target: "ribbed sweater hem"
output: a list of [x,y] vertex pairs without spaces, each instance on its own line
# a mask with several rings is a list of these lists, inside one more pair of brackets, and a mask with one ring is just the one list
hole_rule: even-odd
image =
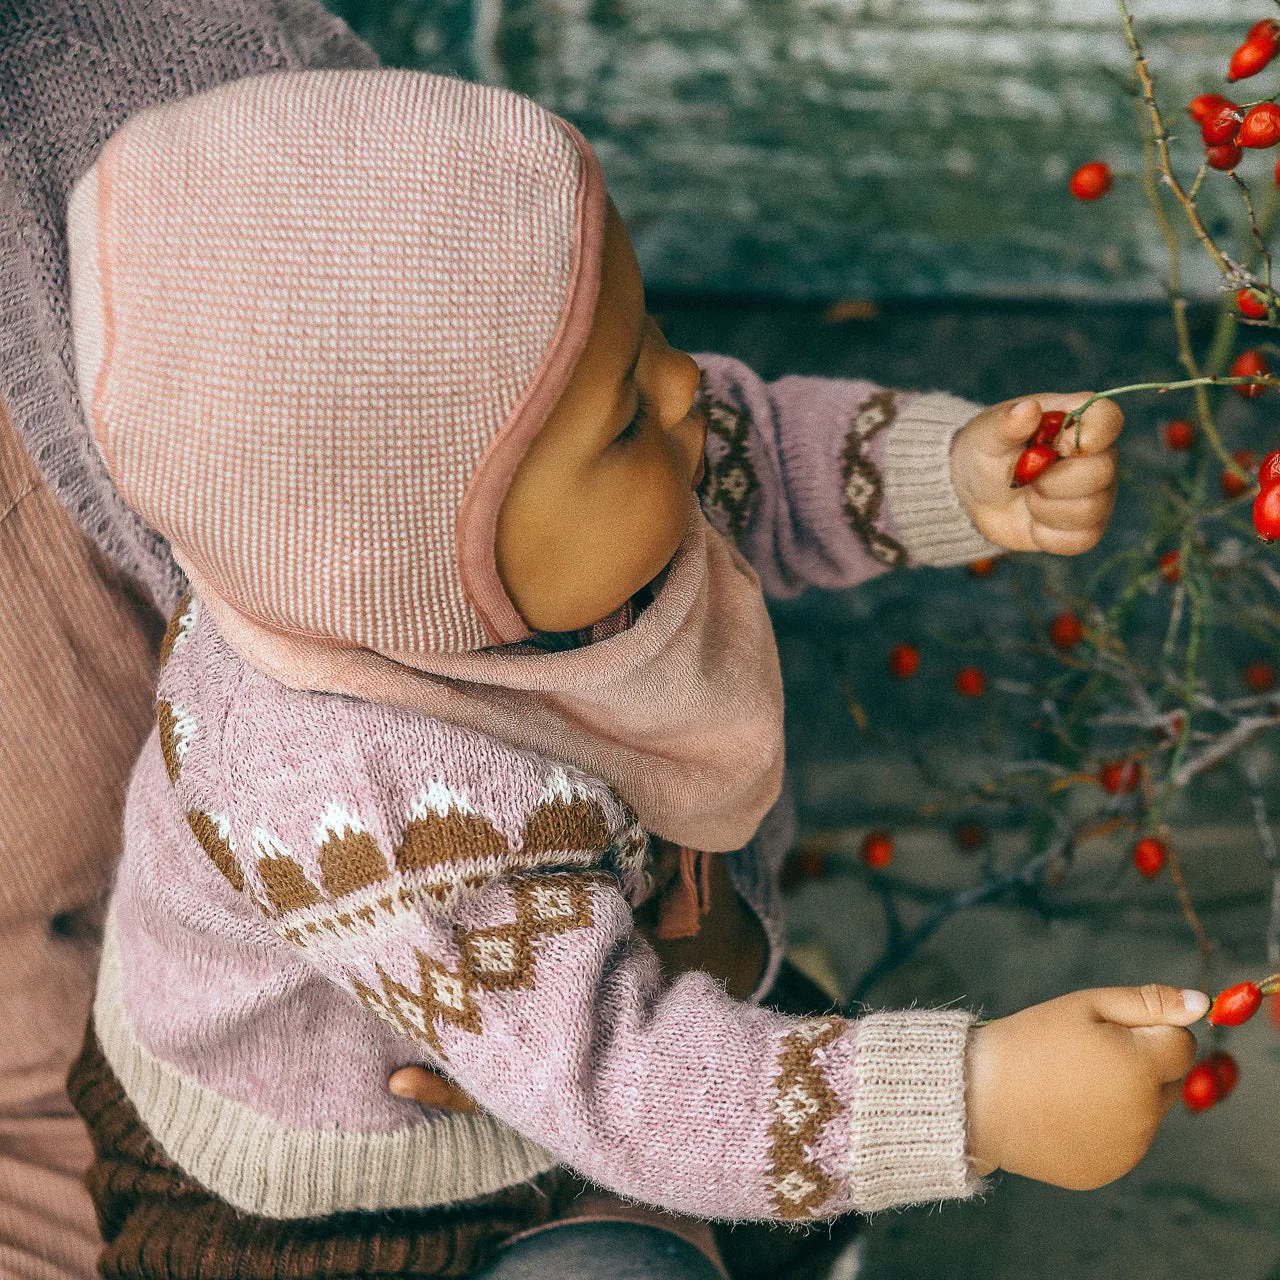
[[953,488],[950,471],[950,451],[953,437],[983,407],[944,393],[930,393],[913,398],[886,433],[883,448],[883,480],[886,506],[896,532],[912,563],[937,566],[955,565],[1003,553],[1003,549],[985,538],[974,526]]
[[292,1128],[218,1093],[151,1053],[135,1036],[124,1004],[119,943],[113,915],[109,914],[93,1018],[103,1054],[149,1132],[170,1159],[205,1188],[242,1211],[270,1218],[300,1218],[346,1212],[436,1206],[475,1199],[526,1181],[558,1164],[553,1156],[486,1114],[439,1114],[407,1129],[376,1133]]

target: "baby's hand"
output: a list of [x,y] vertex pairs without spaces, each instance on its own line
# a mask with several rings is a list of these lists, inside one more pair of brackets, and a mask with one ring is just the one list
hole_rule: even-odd
[[1070,1189],[1096,1189],[1128,1172],[1144,1156],[1163,1118],[1179,1096],[1179,1082],[1194,1060],[1195,1040],[1184,1028],[1208,1011],[1208,996],[1161,985],[1084,989],[975,1028],[969,1042],[967,1097],[970,1154],[981,1175],[997,1168]]
[[1046,468],[1031,484],[1014,489],[1011,485],[1014,464],[1038,425],[1042,411],[1070,410],[1086,402],[1089,393],[1050,395],[1004,402],[976,415],[956,434],[951,451],[952,484],[976,527],[989,540],[1014,551],[1040,550],[1064,555],[1081,553],[1093,547],[1103,534],[1115,502],[1117,483],[1116,439],[1123,425],[1123,414],[1112,401],[1100,400],[1086,412],[1080,424],[1080,449],[1077,455],[1075,426],[1060,431],[1056,444],[1062,459]]

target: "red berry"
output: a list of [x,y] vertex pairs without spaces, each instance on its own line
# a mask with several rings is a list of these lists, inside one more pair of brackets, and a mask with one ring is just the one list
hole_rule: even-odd
[[[1230,471],[1223,471],[1220,478],[1220,486],[1225,496],[1233,498],[1244,492],[1249,486],[1249,482]],[[1232,454],[1233,459],[1241,469],[1247,472],[1251,471],[1257,464],[1256,454],[1249,450],[1239,450]]]
[[1267,304],[1263,296],[1255,290],[1244,288],[1238,290],[1235,297],[1236,307],[1240,314],[1252,319],[1265,319],[1268,312]]
[[976,698],[983,694],[985,687],[985,675],[978,667],[970,666],[958,670],[954,677],[954,685],[958,692],[965,697]]
[[1234,1091],[1238,1084],[1240,1073],[1237,1062],[1232,1055],[1220,1050],[1209,1055],[1207,1061],[1214,1071],[1217,1078],[1219,1100],[1224,1099]]
[[1235,143],[1241,126],[1238,108],[1229,102],[1205,116],[1201,123],[1202,140],[1206,148]]
[[1084,632],[1082,624],[1077,615],[1071,612],[1063,612],[1054,617],[1050,625],[1050,639],[1057,648],[1066,649],[1074,647],[1083,637]]
[[982,847],[986,842],[986,829],[978,822],[967,822],[959,825],[955,830],[955,840],[962,850],[966,852],[972,852]]
[[1235,109],[1235,104],[1221,95],[1210,93],[1206,93],[1193,98],[1187,107],[1188,113],[1197,123],[1202,123],[1208,116],[1224,107]]
[[1277,49],[1275,38],[1249,38],[1234,51],[1230,61],[1226,79],[1231,82],[1256,75],[1266,67],[1275,56]]
[[1046,444],[1033,444],[1023,450],[1017,461],[1013,472],[1012,487],[1017,488],[1032,482],[1061,456],[1053,446]]
[[1195,439],[1195,431],[1190,422],[1184,419],[1174,419],[1165,425],[1163,432],[1164,445],[1171,451],[1184,451],[1190,449]]
[[998,558],[984,558],[971,562],[967,567],[972,576],[981,578],[990,576],[995,573],[998,566]]
[[1144,878],[1153,879],[1160,873],[1167,859],[1168,849],[1161,840],[1153,837],[1143,837],[1135,843],[1132,853],[1133,864]]
[[1278,159],[1274,171],[1274,179],[1277,186],[1280,186],[1280,159]]
[[1280,1032],[1280,994],[1273,994],[1267,998],[1268,1014],[1273,1027]]
[[892,675],[899,679],[908,679],[916,673],[920,664],[920,655],[918,649],[913,645],[902,643],[894,647],[889,656],[889,667]]
[[894,845],[892,837],[883,831],[873,831],[866,835],[861,846],[861,857],[865,865],[876,870],[885,867],[892,861],[894,853]]
[[1252,509],[1253,524],[1258,535],[1263,541],[1270,542],[1280,538],[1280,484],[1272,484],[1263,488],[1255,498]]
[[1088,202],[1100,199],[1111,189],[1113,182],[1112,170],[1105,162],[1093,161],[1083,165],[1074,172],[1068,184],[1072,195],[1079,200]]
[[1174,549],[1161,554],[1157,562],[1161,576],[1168,582],[1175,583],[1181,579],[1182,573],[1180,553]]
[[1122,794],[1132,792],[1137,785],[1140,778],[1140,767],[1138,762],[1132,759],[1104,762],[1099,771],[1098,780],[1103,789],[1111,794]]
[[1067,415],[1065,411],[1050,411],[1042,414],[1036,431],[1027,443],[1029,445],[1049,445],[1053,443],[1061,431]]
[[[1264,355],[1255,349],[1250,349],[1240,353],[1233,362],[1229,373],[1234,377],[1267,376],[1270,372],[1270,366]],[[1245,398],[1255,398],[1262,395],[1266,389],[1265,384],[1237,384],[1234,389]]]
[[1269,39],[1274,42],[1280,41],[1280,21],[1269,18],[1260,20],[1252,26],[1246,35],[1246,42],[1261,41]]
[[1255,983],[1247,981],[1232,986],[1219,993],[1214,1000],[1208,1016],[1210,1024],[1222,1026],[1237,1026],[1249,1020],[1257,1011],[1263,999],[1259,986]]
[[1214,1106],[1220,1098],[1220,1087],[1218,1074],[1213,1065],[1205,1059],[1193,1065],[1184,1078],[1182,1084],[1182,1098],[1187,1110],[1194,1113],[1206,1110]]
[[1276,145],[1280,140],[1280,107],[1272,102],[1262,102],[1249,109],[1241,124],[1239,136],[1237,140],[1239,145],[1246,148],[1263,149]]
[[1235,169],[1243,158],[1243,151],[1238,145],[1230,144],[1217,145],[1207,148],[1205,155],[1205,162],[1208,166],[1221,171],[1230,171]]
[[1265,456],[1258,470],[1258,482],[1264,487],[1273,484],[1280,483],[1280,450],[1275,450]]
[[1274,688],[1276,681],[1276,669],[1270,661],[1258,660],[1247,665],[1243,672],[1243,680],[1247,687],[1256,692],[1266,692]]

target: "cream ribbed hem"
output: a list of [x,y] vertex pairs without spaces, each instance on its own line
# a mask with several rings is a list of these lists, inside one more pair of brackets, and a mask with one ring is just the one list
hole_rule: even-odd
[[171,1160],[207,1189],[240,1210],[265,1217],[290,1219],[349,1211],[433,1206],[476,1198],[522,1182],[557,1165],[556,1158],[488,1115],[448,1113],[397,1132],[371,1133],[293,1129],[217,1093],[150,1053],[133,1035],[122,998],[119,944],[109,915],[93,1020],[104,1055],[144,1124]]
[[977,531],[955,493],[950,474],[950,452],[953,436],[983,407],[944,393],[929,393],[911,400],[885,433],[882,456],[885,504],[899,542],[903,544],[912,563],[939,566],[955,565],[998,554],[1004,551]]
[[871,1014],[858,1021],[852,1102],[850,1188],[853,1209],[866,1213],[918,1202],[970,1196],[981,1188],[981,1182],[970,1175],[966,1151],[965,1056],[971,1013],[934,1010]]

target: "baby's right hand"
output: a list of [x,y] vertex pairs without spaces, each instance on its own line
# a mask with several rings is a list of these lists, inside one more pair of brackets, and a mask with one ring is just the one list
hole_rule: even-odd
[[1179,1096],[1179,1082],[1194,1060],[1196,1041],[1184,1028],[1208,1011],[1208,996],[1159,985],[1094,989],[1075,992],[974,1028],[969,1042],[967,1097],[970,1154],[980,1175],[999,1168],[1068,1189],[1095,1189],[1127,1173],[1144,1156],[1163,1118]]

